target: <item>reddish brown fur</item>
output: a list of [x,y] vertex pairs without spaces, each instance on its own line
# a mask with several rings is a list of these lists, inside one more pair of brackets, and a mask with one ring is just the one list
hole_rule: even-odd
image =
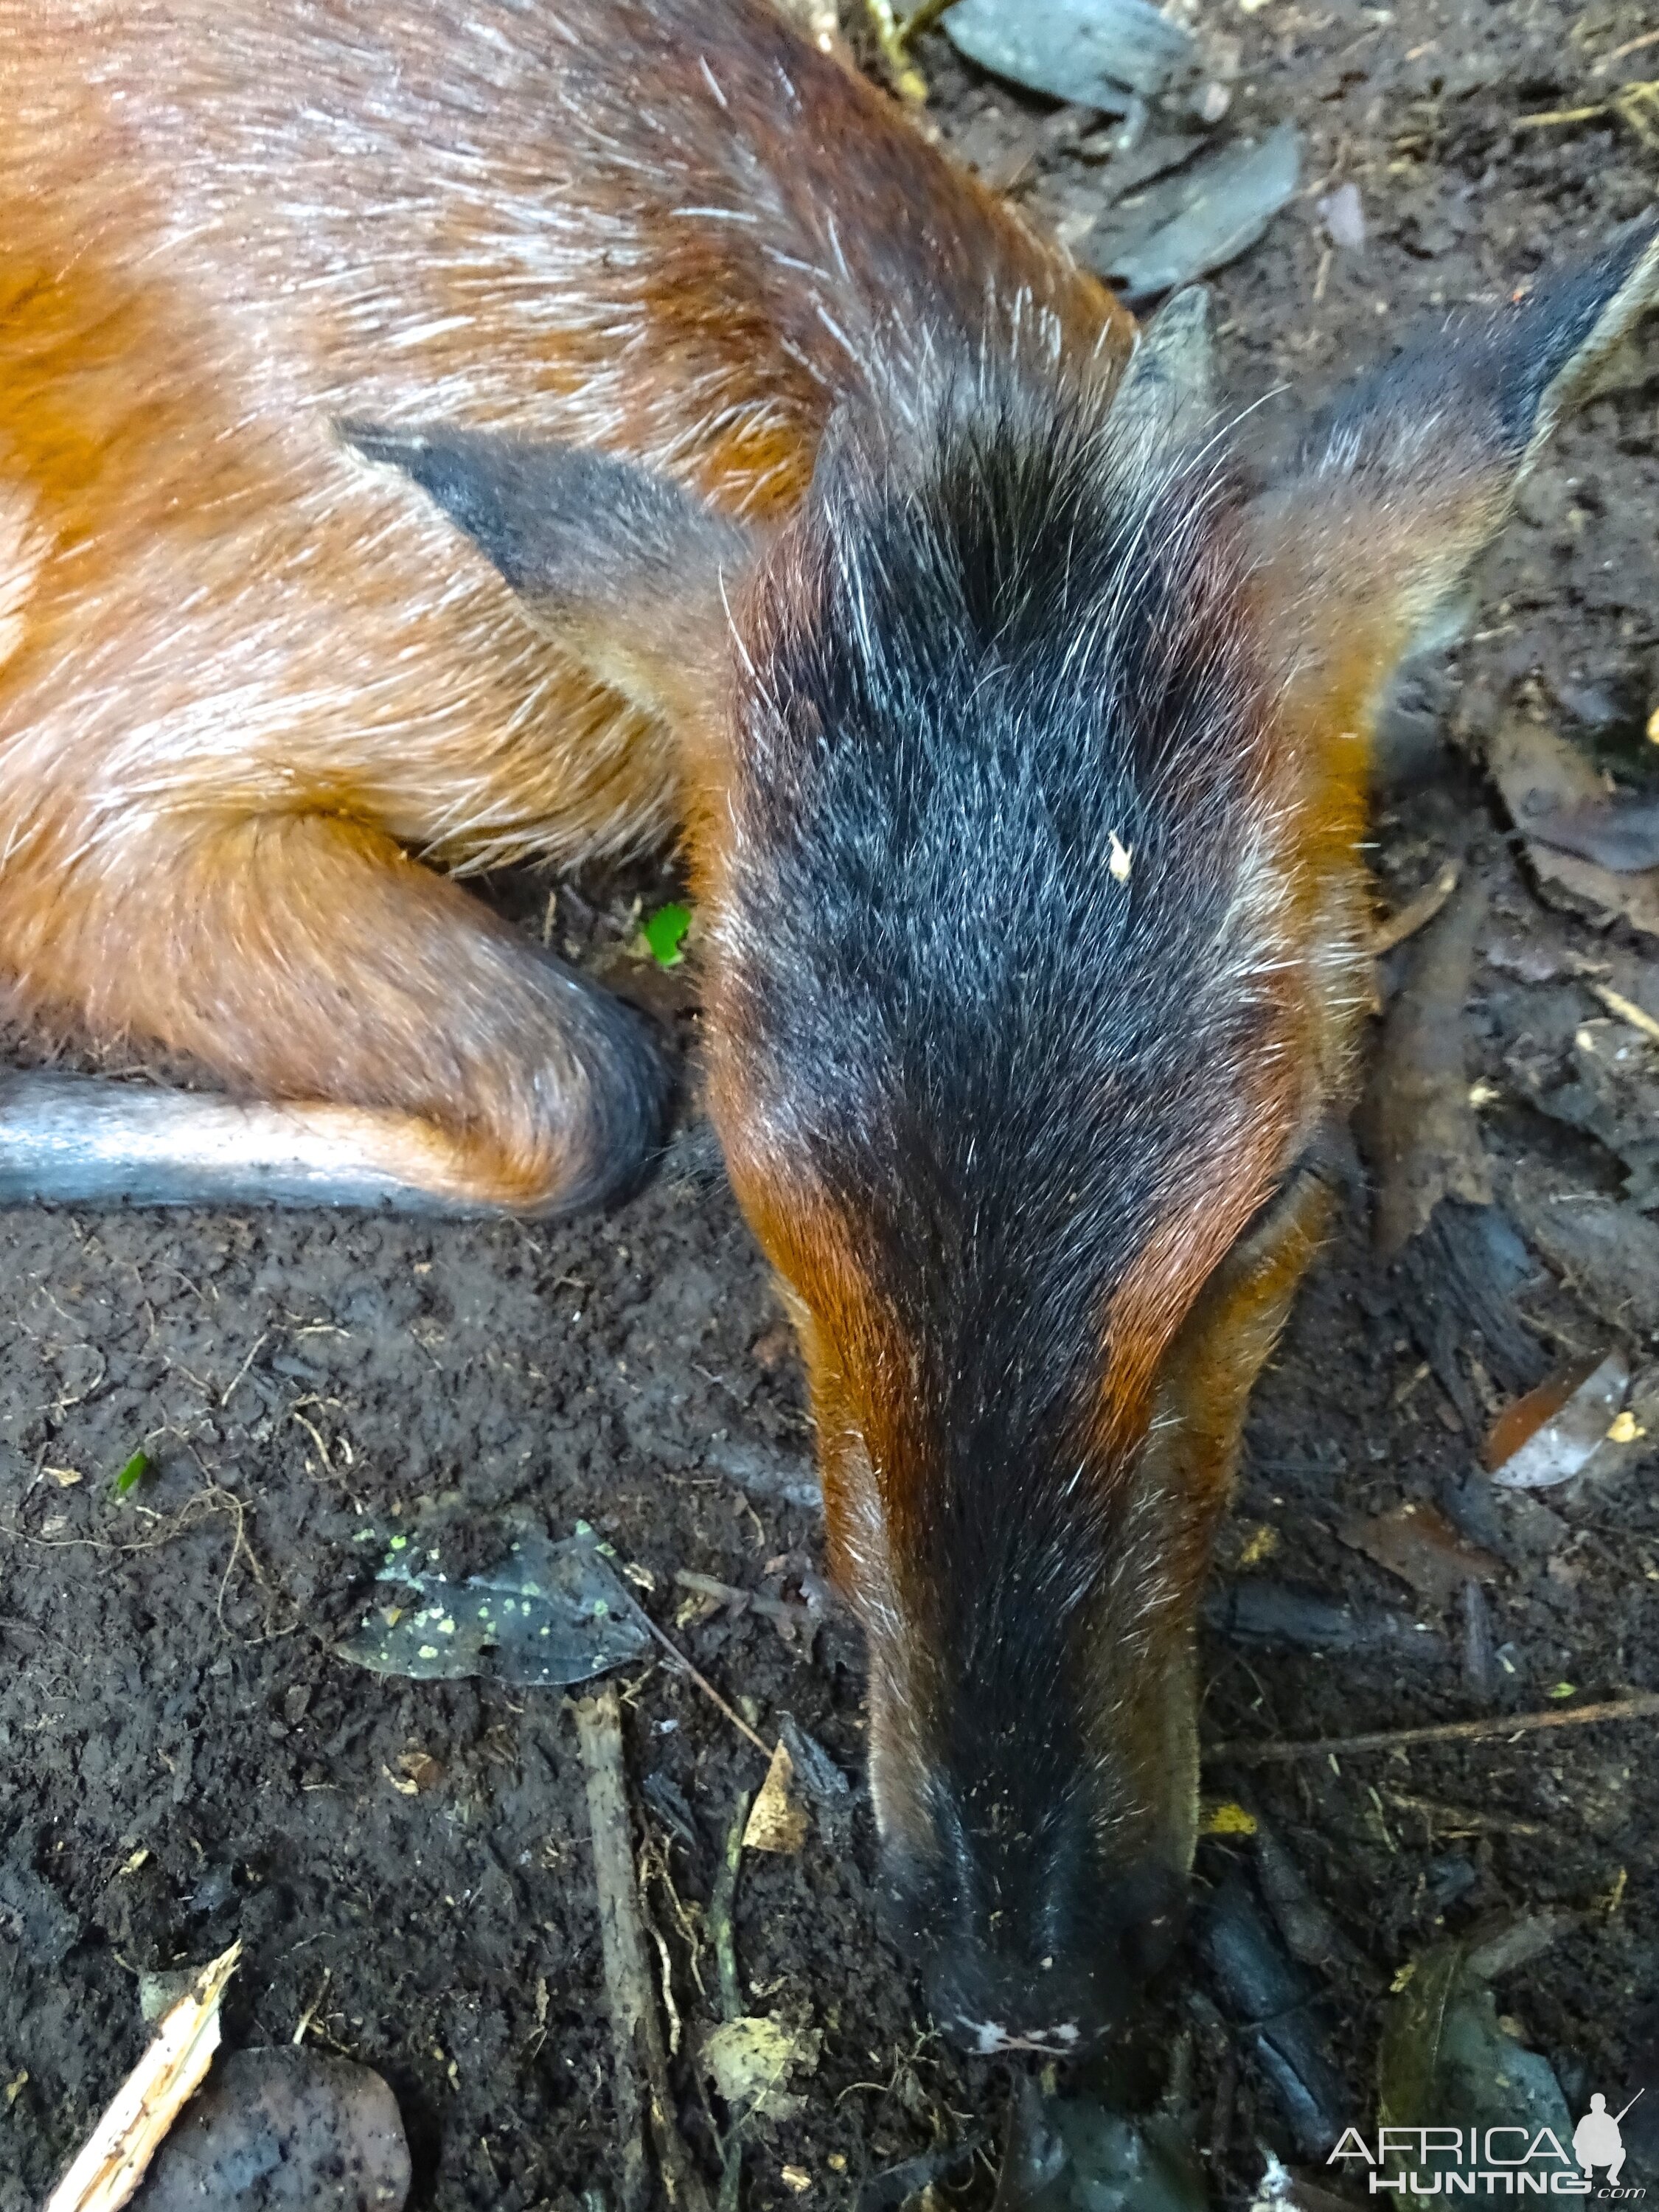
[[[661,838],[689,805],[669,732],[524,626],[499,580],[403,486],[353,465],[332,438],[333,416],[459,421],[594,442],[672,467],[732,509],[775,514],[799,495],[828,409],[858,373],[845,348],[905,295],[954,295],[976,317],[988,283],[1055,312],[1073,344],[1120,343],[1128,324],[1103,293],[931,152],[872,88],[806,46],[760,3],[676,10],[568,0],[534,16],[443,5],[398,15],[365,0],[208,1],[0,0],[8,92],[0,126],[0,958],[15,1011],[35,1023],[152,1038],[253,1092],[413,1111],[477,1146],[477,1194],[534,1202],[552,1172],[534,1096],[542,1024],[520,1003],[456,1034],[457,973],[495,957],[482,911],[399,860],[394,845],[461,868],[515,855],[564,860]],[[834,169],[840,259],[811,231],[821,185],[793,160],[787,76]],[[418,948],[404,975],[376,975],[357,919],[368,906],[386,940]],[[687,216],[702,204],[759,212],[757,225]],[[752,188],[771,165],[776,199]]]

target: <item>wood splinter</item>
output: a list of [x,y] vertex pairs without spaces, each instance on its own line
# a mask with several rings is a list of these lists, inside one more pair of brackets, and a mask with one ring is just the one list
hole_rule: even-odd
[[190,1987],[165,2014],[147,2051],[105,2111],[88,2141],[48,2200],[45,2212],[118,2212],[134,2193],[177,2118],[206,2075],[220,2042],[220,2004],[226,1987],[241,1957],[240,1940],[198,1972]]

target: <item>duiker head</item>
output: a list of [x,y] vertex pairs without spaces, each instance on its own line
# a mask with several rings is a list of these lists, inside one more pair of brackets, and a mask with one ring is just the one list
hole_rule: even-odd
[[832,1563],[869,1641],[871,1775],[891,1921],[918,1956],[940,2023],[972,2046],[1073,2051],[1096,2038],[1173,1942],[1194,1834],[1196,1602],[1251,1383],[1280,1326],[1324,1217],[1323,1145],[1366,991],[1361,836],[1366,734],[1398,659],[1437,633],[1537,441],[1652,286],[1653,246],[1636,240],[1503,317],[1448,331],[1335,404],[1282,481],[1248,499],[1233,479],[1209,402],[1201,302],[1177,298],[1114,382],[988,342],[918,383],[881,378],[833,424],[804,507],[764,542],[623,461],[438,433],[356,441],[405,467],[471,531],[574,652],[684,731],[695,865],[706,926],[708,1102],[738,1198],[795,1314],[811,1382]]

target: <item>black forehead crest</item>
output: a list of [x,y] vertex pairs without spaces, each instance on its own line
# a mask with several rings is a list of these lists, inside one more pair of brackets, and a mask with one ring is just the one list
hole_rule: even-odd
[[1215,1054],[1236,1048],[1260,1016],[1263,949],[1251,896],[1265,744],[1261,694],[1244,634],[1226,473],[1096,396],[975,368],[951,380],[891,438],[846,428],[761,599],[758,677],[744,700],[735,892],[724,946],[759,1078],[824,1188],[853,1213],[875,1267],[906,1311],[949,1319],[961,1342],[933,1346],[940,1368],[976,1366],[966,1420],[1023,1395],[1014,1375],[959,1358],[975,1332],[1005,1347],[992,1366],[1022,1361],[1005,1322],[1010,1301],[1025,1300],[1032,1327],[1082,1346],[1101,1297],[1158,1215],[1217,1099]]

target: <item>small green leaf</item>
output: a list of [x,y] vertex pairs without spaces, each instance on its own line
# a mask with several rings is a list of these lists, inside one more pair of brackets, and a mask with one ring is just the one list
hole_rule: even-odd
[[151,1462],[147,1452],[141,1449],[135,1452],[114,1479],[113,1489],[117,1497],[125,1497],[136,1488],[150,1468]]
[[684,957],[680,946],[692,920],[690,909],[681,903],[669,903],[656,910],[643,924],[643,933],[647,945],[658,963],[666,968],[679,964]]
[[1563,1680],[1553,1685],[1547,1692],[1549,1698],[1554,1700],[1562,1700],[1571,1698],[1576,1694],[1576,1686],[1570,1682]]

